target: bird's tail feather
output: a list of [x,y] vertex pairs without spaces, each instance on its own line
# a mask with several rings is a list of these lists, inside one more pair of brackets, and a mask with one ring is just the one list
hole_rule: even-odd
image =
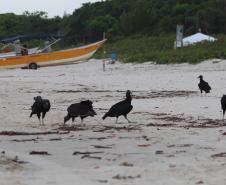
[[102,118],[104,120],[107,116],[107,112]]

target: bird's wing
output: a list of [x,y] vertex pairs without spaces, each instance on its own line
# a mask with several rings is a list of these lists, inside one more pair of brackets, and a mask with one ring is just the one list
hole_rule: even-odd
[[[72,116],[88,115],[89,115],[88,112],[95,112],[93,109],[92,104],[91,106],[84,103],[75,103],[68,107],[68,109],[67,109],[69,114]],[[94,113],[92,113],[93,116]]]
[[211,88],[209,84],[207,83],[209,82],[205,82],[205,88],[206,86],[207,90],[211,90]]
[[121,101],[115,104],[110,108],[108,112],[118,112],[123,104],[124,104],[124,101]]
[[80,104],[80,108],[79,115],[85,115],[89,116],[96,115],[96,113],[93,109],[92,105],[88,104]]
[[72,115],[77,116],[79,112],[79,105],[81,104],[77,103],[74,103],[76,104],[71,104],[68,108],[67,110],[70,115],[72,116],[74,116]]
[[51,106],[50,103],[50,101],[49,100],[43,99],[43,108],[47,111],[49,111]]
[[132,107],[131,103],[124,101],[120,101],[122,102],[119,102],[112,106],[108,112],[106,113],[109,115],[114,116],[119,115],[117,116],[127,114],[132,110],[133,106]]
[[210,91],[211,89],[211,88],[209,84],[207,82],[207,84],[209,88]]
[[226,97],[222,97],[221,100],[221,104],[222,108],[226,107]]
[[34,102],[31,108],[32,110],[32,112],[38,112],[36,111],[41,110],[42,106],[42,104],[41,103],[36,101],[37,102]]

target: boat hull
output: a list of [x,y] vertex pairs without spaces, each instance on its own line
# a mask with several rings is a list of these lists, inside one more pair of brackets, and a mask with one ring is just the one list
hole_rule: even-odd
[[104,40],[85,46],[71,49],[59,51],[47,53],[35,54],[31,55],[21,56],[6,58],[1,58],[0,61],[0,68],[24,68],[29,66],[29,64],[34,63],[41,67],[42,66],[47,66],[60,65],[72,63],[79,61],[85,60],[91,57],[103,44],[106,40]]

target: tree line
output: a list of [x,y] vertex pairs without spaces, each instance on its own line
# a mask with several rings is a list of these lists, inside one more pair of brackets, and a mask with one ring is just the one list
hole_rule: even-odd
[[212,34],[226,33],[226,0],[141,0],[106,0],[101,2],[91,3],[85,3],[80,9],[75,9],[72,15],[65,15],[61,17],[48,18],[47,13],[45,12],[25,12],[21,15],[16,15],[12,13],[2,14],[0,16],[0,38],[11,36],[29,34],[46,34],[59,33],[65,35],[65,42],[69,44],[75,44],[83,42],[89,42],[99,40],[102,38],[103,32],[106,32],[107,37],[112,41],[136,35],[140,36],[145,35],[152,35],[157,36],[171,33],[175,33],[176,25],[179,24],[184,24],[185,36],[197,32],[200,28],[203,33]]

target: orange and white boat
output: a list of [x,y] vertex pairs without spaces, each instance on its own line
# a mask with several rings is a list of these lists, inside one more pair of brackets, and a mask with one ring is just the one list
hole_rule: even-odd
[[19,56],[12,57],[0,58],[0,68],[24,68],[37,69],[38,67],[47,66],[60,65],[73,63],[78,61],[82,61],[87,59],[91,57],[104,43],[107,40],[105,39],[101,41],[100,41],[84,46],[65,50],[57,51],[46,53],[42,53],[29,55]]

